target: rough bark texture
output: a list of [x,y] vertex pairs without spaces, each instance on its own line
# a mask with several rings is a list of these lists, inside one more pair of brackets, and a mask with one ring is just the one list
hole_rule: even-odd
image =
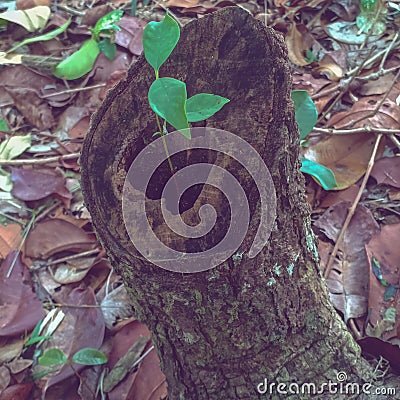
[[[228,131],[242,137],[258,151],[269,168],[276,188],[277,202],[276,223],[268,243],[258,256],[251,259],[245,256],[249,242],[246,238],[237,255],[212,270],[194,274],[173,273],[157,267],[143,259],[132,244],[124,227],[121,208],[121,193],[126,172],[135,156],[152,140],[151,135],[157,130],[153,114],[147,102],[147,92],[155,74],[142,58],[131,67],[127,79],[112,90],[92,120],[91,128],[85,140],[81,161],[82,169],[82,189],[98,235],[113,264],[124,279],[138,318],[149,326],[167,379],[170,399],[255,399],[261,397],[255,388],[266,378],[271,382],[336,382],[336,371],[346,371],[350,381],[359,381],[365,365],[360,357],[359,348],[332,307],[318,267],[318,257],[310,224],[309,209],[305,202],[303,177],[299,171],[299,138],[290,97],[291,77],[284,41],[271,29],[265,27],[241,8],[227,8],[187,25],[182,31],[180,42],[169,60],[160,70],[160,76],[169,76],[186,81],[189,96],[202,92],[218,94],[232,100],[221,111],[207,121],[207,125]],[[259,210],[257,190],[239,174],[250,200],[252,221],[247,237],[254,237]],[[182,168],[186,161],[176,158],[174,163]],[[208,154],[206,158],[217,160],[214,154]],[[203,189],[199,198],[208,198]],[[332,398],[342,398],[336,393]],[[220,204],[219,211],[226,207]]]

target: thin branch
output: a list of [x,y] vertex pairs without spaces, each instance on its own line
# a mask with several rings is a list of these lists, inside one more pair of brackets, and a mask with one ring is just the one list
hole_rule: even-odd
[[63,160],[67,160],[79,158],[80,157],[80,153],[72,153],[64,155],[56,156],[55,156],[44,158],[20,159],[14,160],[0,160],[0,166],[10,166],[31,165],[41,165],[55,162]]
[[368,166],[361,185],[356,197],[349,211],[336,242],[333,250],[330,256],[324,272],[325,279],[328,278],[330,273],[338,251],[340,246],[342,242],[346,231],[355,212],[356,208],[359,203],[362,194],[365,188],[374,164],[376,155],[382,135],[378,134],[376,138],[375,144],[369,161]]

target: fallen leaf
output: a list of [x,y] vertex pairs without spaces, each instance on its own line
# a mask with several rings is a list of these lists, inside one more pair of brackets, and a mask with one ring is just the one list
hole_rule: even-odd
[[1,265],[0,270],[0,336],[11,336],[31,330],[44,315],[42,304],[36,297],[32,289],[32,283],[28,269],[21,261],[20,255],[18,255],[14,264],[10,277],[6,278],[8,273],[17,253],[13,250],[6,258]]
[[52,170],[39,170],[33,169],[11,168],[11,180],[13,183],[12,195],[20,200],[29,201],[40,200],[46,198],[51,195],[55,195],[66,202],[71,199],[72,195],[65,186],[65,180],[62,175]]
[[[392,225],[385,225],[369,242],[366,246],[366,249],[370,265],[369,274],[369,307],[371,311],[369,320],[374,327],[383,321],[383,316],[386,309],[391,308],[395,308],[398,316],[400,311],[400,302],[397,295],[393,301],[385,301],[384,296],[387,286],[382,285],[373,272],[373,257],[379,264],[383,279],[388,283],[398,288],[400,283],[399,273],[400,247],[396,245],[400,232],[400,224],[394,224]],[[385,330],[382,335],[382,339],[388,339],[392,337],[397,337],[397,333],[400,328],[399,319],[397,318],[391,329]]]
[[141,54],[143,50],[142,41],[142,36],[144,28],[147,24],[141,19],[136,17],[130,16],[125,16],[118,22],[118,26],[122,29],[116,33],[115,40],[116,44],[130,50],[129,51],[133,54],[137,56]]
[[164,1],[164,6],[167,7],[177,7],[188,8],[197,6],[199,4],[199,0],[166,0],[168,1]]
[[28,400],[33,397],[30,397],[31,390],[33,389],[33,382],[26,382],[24,383],[18,383],[14,385],[7,387],[1,394],[0,399],[3,400]]
[[[304,149],[304,157],[331,169],[335,176],[337,187],[333,190],[341,190],[347,188],[357,182],[363,176],[365,172],[372,154],[376,139],[376,135],[372,133],[360,133],[362,134],[340,135],[332,135],[314,145]],[[379,159],[383,152],[386,143],[382,139],[377,152],[376,158]]]
[[[71,306],[62,308],[66,316],[52,336],[51,343],[46,343],[45,350],[51,348],[56,348],[62,351],[65,355],[71,359],[73,354],[82,349],[88,347],[99,349],[104,340],[105,326],[102,311],[98,308],[93,289],[84,287],[79,287],[74,289],[63,299],[62,303]],[[75,371],[79,371],[86,366],[73,363],[74,371],[68,364],[61,367],[60,371],[50,377],[45,378],[47,382],[44,391],[45,392],[52,386],[68,378],[75,374]],[[93,307],[83,307],[85,306],[95,306]]]
[[[349,318],[355,318],[360,317],[366,314],[368,306],[368,261],[365,250],[365,246],[374,234],[379,232],[379,227],[370,211],[362,205],[358,205],[354,214],[346,231],[342,242],[339,247],[341,255],[335,264],[327,280],[331,300],[335,307],[343,313],[346,322]],[[323,231],[328,238],[336,242],[348,212],[350,203],[343,202],[329,208],[315,223],[315,226]]]
[[288,33],[285,38],[285,40],[288,50],[288,56],[291,62],[299,66],[303,66],[307,65],[311,63],[311,61],[307,61],[305,58],[306,51],[311,48],[315,40],[309,33],[306,28],[302,25],[297,25],[293,22],[291,27]]
[[47,22],[51,12],[50,8],[46,6],[36,6],[38,7],[31,8],[27,10],[7,11],[3,13],[0,13],[0,19],[20,25],[30,32],[44,28]]
[[12,251],[17,249],[20,244],[22,239],[21,234],[21,226],[18,224],[9,224],[5,226],[0,224],[0,258],[5,259],[8,254]]
[[386,184],[400,189],[400,157],[387,157],[376,161],[373,168],[371,172],[371,176],[375,178],[378,184]]
[[82,229],[66,221],[58,219],[52,219],[47,221],[38,223],[29,233],[25,242],[25,255],[32,258],[48,259],[51,256],[59,252],[63,251],[80,252],[90,250],[96,247],[97,243],[96,239],[88,234]]

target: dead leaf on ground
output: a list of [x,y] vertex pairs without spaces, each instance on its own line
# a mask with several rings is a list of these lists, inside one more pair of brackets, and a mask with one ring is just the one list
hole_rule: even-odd
[[65,178],[54,170],[48,169],[44,169],[40,170],[36,169],[11,168],[11,180],[13,183],[12,195],[17,198],[24,201],[32,201],[44,199],[49,196],[54,195],[64,201],[64,203],[68,205],[72,195],[65,186]]
[[42,307],[42,303],[37,299],[35,294],[32,289],[32,281],[27,267],[21,261],[20,254],[17,258],[9,278],[7,276],[9,270],[16,256],[16,252],[12,251],[6,258],[1,265],[0,270],[0,336],[13,336],[31,330],[44,315],[44,311]]
[[32,398],[30,395],[31,391],[33,388],[33,382],[26,382],[24,383],[18,383],[8,387],[1,393],[1,400],[28,400]]
[[[388,286],[383,286],[373,272],[373,257],[379,264],[381,269],[382,277],[387,283],[398,288],[400,283],[400,274],[399,276],[400,267],[399,263],[400,257],[400,247],[396,244],[400,235],[400,224],[386,225],[366,245],[366,249],[370,265],[369,274],[369,308],[371,311],[369,320],[374,327],[383,322],[384,312],[389,308],[394,308],[399,316],[400,308],[400,302],[399,297],[396,293],[398,289],[394,290],[393,297],[386,301],[383,299]],[[392,324],[386,328],[382,334],[382,339],[388,339],[392,337],[397,337],[400,330],[400,323],[398,318],[396,318],[396,323]]]
[[[332,135],[314,145],[304,149],[304,156],[308,159],[323,165],[331,169],[335,176],[337,184],[335,190],[339,190],[347,188],[357,182],[364,174],[367,168],[376,140],[376,135],[372,133],[359,133],[361,134],[341,135]],[[383,153],[385,145],[385,141],[381,140],[377,153],[376,159],[379,159]]]
[[177,7],[188,8],[197,6],[199,4],[199,0],[167,0],[165,1],[164,2],[164,6],[167,7]]
[[143,49],[142,40],[143,31],[146,24],[142,19],[132,16],[123,16],[117,25],[122,29],[116,33],[115,41],[118,45],[123,47],[127,49],[134,55],[138,56],[142,53]]
[[[65,317],[57,329],[52,336],[52,341],[45,344],[46,349],[53,348],[58,348],[69,358],[79,350],[88,347],[99,349],[104,340],[105,326],[102,311],[98,308],[93,289],[84,287],[79,287],[74,289],[62,300],[62,304],[70,305],[70,307],[63,307]],[[65,365],[55,374],[46,378],[45,392],[52,386],[74,375],[74,372],[69,365]],[[73,364],[74,369],[78,371],[85,367],[83,365]]]
[[25,242],[25,255],[32,258],[48,259],[51,256],[61,251],[80,252],[90,250],[96,247],[97,241],[95,237],[91,236],[82,229],[66,221],[58,219],[54,219],[38,223],[29,233]]
[[[346,321],[350,318],[355,318],[363,316],[367,311],[368,301],[368,261],[365,250],[365,245],[375,233],[379,232],[379,227],[370,211],[366,207],[359,205],[356,210],[346,231],[342,243],[339,247],[340,252],[336,263],[327,280],[331,300],[336,308],[342,312]],[[330,208],[315,222],[315,226],[323,231],[328,238],[335,242],[337,239],[346,217],[351,203],[342,202]]]
[[25,10],[33,8],[37,6],[45,6],[50,7],[51,5],[51,0],[17,0],[16,3],[16,8],[19,10]]
[[13,223],[15,224],[9,224],[5,226],[0,224],[0,258],[5,259],[8,254],[12,251],[17,249],[20,244],[22,239],[21,234],[21,225]]
[[312,48],[315,40],[310,34],[307,29],[304,25],[297,25],[293,22],[291,27],[285,38],[285,40],[288,50],[288,56],[291,62],[299,66],[304,66],[309,64],[312,62],[305,59],[306,51]]
[[376,161],[371,172],[371,176],[375,178],[378,184],[386,184],[400,189],[400,157],[387,157]]

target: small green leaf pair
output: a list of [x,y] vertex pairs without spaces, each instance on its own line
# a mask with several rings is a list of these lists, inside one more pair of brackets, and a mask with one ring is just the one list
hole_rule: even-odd
[[[74,354],[72,358],[72,362],[83,365],[100,365],[105,363],[108,361],[105,355],[100,351],[96,349],[92,348],[85,348],[78,351]],[[46,351],[38,360],[40,365],[49,367],[54,366],[60,365],[68,363],[68,359],[64,353],[58,349],[54,348]]]
[[[301,143],[305,143],[305,139],[315,126],[318,118],[318,112],[314,103],[306,90],[295,90],[290,93],[294,104],[296,121],[297,122],[300,134],[300,139]],[[326,191],[334,189],[337,185],[335,177],[332,171],[328,168],[311,160],[302,157],[301,162],[302,164],[301,171],[314,177]]]
[[[53,73],[56,77],[68,80],[78,79],[91,71],[98,55],[102,51],[111,61],[114,57],[116,52],[116,46],[111,39],[114,33],[120,29],[115,23],[121,19],[123,12],[122,10],[114,10],[98,20],[95,26],[92,30],[92,37],[83,43],[80,49],[65,59],[54,68]],[[100,34],[111,35],[107,37],[100,41]]]
[[[188,99],[187,96],[186,84],[176,79],[167,77],[163,78],[159,78],[159,68],[163,65],[170,55],[179,41],[180,35],[180,29],[177,22],[167,14],[162,22],[150,22],[144,30],[143,37],[143,45],[145,58],[155,71],[156,79],[149,89],[148,98],[150,106],[154,112],[190,140],[191,137],[188,123],[201,121],[209,118],[221,109],[229,100],[223,97],[217,95],[205,93],[197,94]],[[160,133],[162,136],[164,132],[160,129]]]

